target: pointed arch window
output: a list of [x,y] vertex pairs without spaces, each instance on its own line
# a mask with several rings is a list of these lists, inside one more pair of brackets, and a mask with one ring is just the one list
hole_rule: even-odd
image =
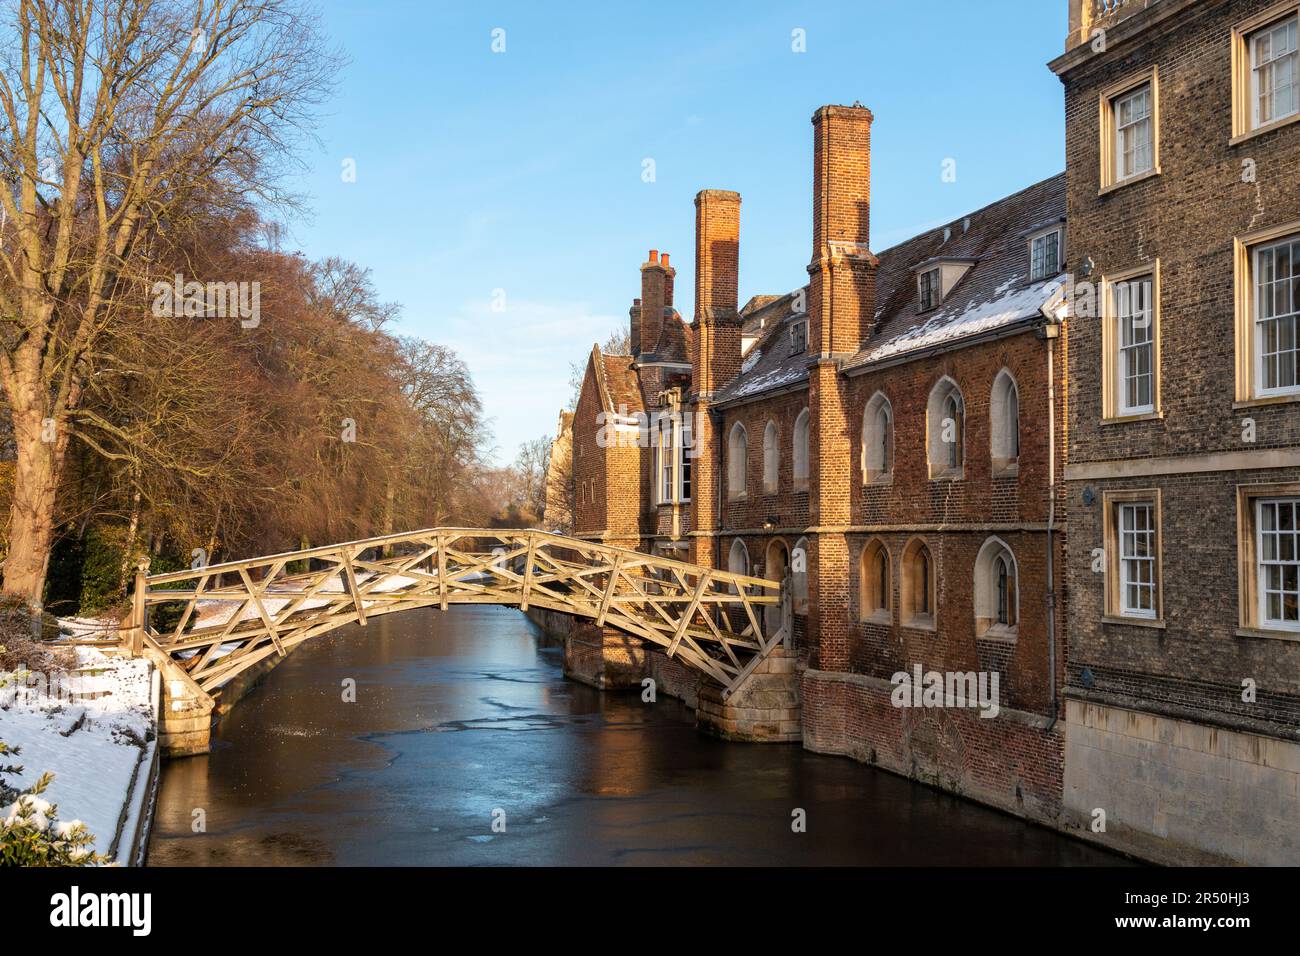
[[1020,419],[1018,390],[1014,377],[1004,368],[995,379],[990,400],[990,449],[995,473],[1017,470],[1020,450]]
[[927,439],[930,478],[962,478],[964,470],[964,444],[965,408],[963,396],[957,385],[951,378],[945,377],[938,382],[932,390],[927,406]]
[[732,498],[739,498],[745,496],[747,480],[747,458],[748,450],[746,430],[741,423],[736,423],[729,432],[728,447],[728,495]]
[[809,591],[808,585],[809,541],[806,537],[802,537],[796,541],[791,557],[792,599],[794,614],[807,614],[809,605],[808,595]]
[[974,581],[974,603],[976,636],[1013,638],[1017,635],[1019,618],[1018,597],[1018,572],[1016,560],[1009,546],[999,538],[991,537],[985,542],[976,558]]
[[900,595],[902,614],[902,623],[912,627],[934,629],[936,618],[936,577],[933,556],[927,545],[919,539],[913,539],[905,549],[902,562]]
[[764,494],[774,494],[778,491],[779,483],[780,457],[780,447],[778,430],[774,422],[768,421],[764,430],[763,443],[763,462],[762,485]]
[[868,403],[864,412],[862,433],[863,455],[863,483],[889,480],[892,474],[893,454],[893,422],[892,407],[888,399],[883,393],[877,392]]
[[750,569],[749,553],[744,543],[740,538],[735,538],[730,548],[728,558],[728,571],[734,574],[749,575]]
[[793,440],[792,457],[794,485],[796,489],[803,489],[807,488],[809,476],[809,437],[810,415],[809,410],[805,408],[800,413],[795,421],[793,432]]
[[860,620],[884,624],[890,622],[892,602],[892,585],[889,553],[884,543],[874,539],[863,550],[860,568]]

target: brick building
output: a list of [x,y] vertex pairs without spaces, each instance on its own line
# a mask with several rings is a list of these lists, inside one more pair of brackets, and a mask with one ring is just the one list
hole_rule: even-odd
[[1076,312],[1095,306],[1071,321],[1068,495],[1070,511],[1066,805],[1081,820],[1105,812],[1107,839],[1163,859],[1295,863],[1300,859],[1300,564],[1296,530],[1300,512],[1300,355],[1296,339],[1300,294],[1300,99],[1296,66],[1300,3],[1271,0],[1153,0],[1108,6],[1070,0],[1071,34],[1066,53],[1051,64],[1065,86],[1069,226],[1073,260],[1092,266],[1079,280]]
[[[1050,65],[1065,85],[1067,172],[880,253],[870,249],[870,111],[829,105],[814,114],[813,237],[807,287],[738,303],[740,195],[707,189],[696,196],[695,304],[689,327],[672,311],[671,268],[652,252],[632,314],[633,356],[592,355],[574,427],[578,533],[680,556],[699,564],[790,581],[803,746],[854,757],[1160,861],[1300,861],[1300,278],[1300,0],[1069,0],[1068,50]],[[898,673],[997,676],[996,707],[908,706],[895,693]],[[602,411],[645,422],[666,408],[691,454],[661,453],[662,425],[636,450],[600,448],[588,423]]]
[[[613,357],[593,351],[576,416],[577,533],[683,556],[699,564],[791,582],[798,670],[780,716],[752,736],[788,740],[784,726],[802,696],[802,742],[812,749],[849,755],[1046,820],[1059,809],[1062,740],[1053,709],[1064,662],[1059,613],[1065,522],[1060,500],[1052,507],[1053,476],[1063,449],[1065,415],[1063,313],[1065,183],[1059,176],[877,255],[869,247],[871,111],[857,105],[823,107],[814,115],[813,233],[808,285],[790,293],[758,296],[738,307],[740,195],[707,189],[696,196],[695,321],[663,348],[663,332],[646,328],[646,314],[676,315],[657,297],[663,264],[652,252],[630,319],[637,356]],[[970,708],[898,708],[890,701],[895,673],[921,671],[980,673],[997,681],[996,717]],[[630,436],[634,419],[655,421],[655,411],[686,411],[667,420],[693,428],[691,455],[663,456],[660,426],[637,451],[601,449],[587,423],[620,408]],[[672,498],[673,467],[689,474],[687,493]],[[690,351],[683,367],[674,348],[679,341]]]

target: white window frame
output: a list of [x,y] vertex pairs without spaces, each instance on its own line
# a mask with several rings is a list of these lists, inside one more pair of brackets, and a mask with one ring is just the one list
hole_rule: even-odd
[[[1262,129],[1284,121],[1300,114],[1300,13],[1294,12],[1252,31],[1245,35],[1245,40],[1250,72],[1250,113],[1252,130]],[[1283,59],[1289,59],[1296,74],[1290,86],[1297,106],[1288,112],[1265,119],[1261,115],[1261,74],[1267,69],[1276,65]],[[1279,31],[1287,31],[1291,49],[1280,56],[1273,56],[1265,62],[1260,62],[1257,41],[1267,34],[1271,39]],[[1274,87],[1274,97],[1278,93]]]
[[671,444],[672,438],[671,416],[664,415],[659,421],[656,431],[655,456],[656,490],[656,503],[661,504],[673,503],[673,478],[674,468]]
[[[1157,383],[1156,370],[1157,352],[1154,296],[1156,283],[1153,275],[1142,275],[1114,283],[1110,288],[1115,326],[1116,390],[1118,415],[1125,416],[1150,414],[1155,412]],[[1145,375],[1149,383],[1149,401],[1139,404],[1130,404],[1128,398],[1128,385],[1131,375],[1130,363],[1139,350],[1145,350],[1148,356],[1148,368]],[[1145,325],[1146,336],[1145,340],[1126,342],[1126,332],[1137,329]],[[1145,298],[1145,309],[1135,309],[1133,297],[1136,290]],[[1145,319],[1140,326],[1139,321],[1144,314]]]
[[[1300,332],[1300,295],[1296,295],[1297,285],[1296,266],[1300,260],[1300,233],[1256,245],[1250,249],[1251,268],[1250,276],[1252,359],[1254,363],[1255,394],[1260,397],[1300,395],[1300,344],[1296,340]],[[1269,285],[1274,288],[1281,281],[1289,281],[1291,285],[1291,312],[1264,318],[1264,288],[1262,263],[1264,254],[1283,247],[1292,247],[1291,261],[1292,275],[1286,280],[1271,279]],[[1279,322],[1278,331],[1287,320],[1292,324],[1290,351],[1273,353],[1279,356],[1279,371],[1282,356],[1290,354],[1294,370],[1292,374],[1295,381],[1290,385],[1266,386],[1265,337],[1261,330],[1266,322]]]
[[[1113,119],[1115,134],[1115,183],[1123,183],[1151,173],[1156,168],[1155,157],[1155,137],[1154,92],[1149,84],[1144,83],[1135,88],[1117,96],[1112,101]],[[1145,114],[1126,123],[1122,119],[1122,108],[1140,97],[1145,99]],[[1145,128],[1144,140],[1135,144],[1129,140],[1130,132],[1142,126]],[[1146,154],[1146,165],[1138,169],[1136,160],[1143,150]],[[1125,171],[1125,160],[1131,153],[1135,167],[1130,171]]]
[[655,432],[654,453],[655,481],[655,500],[657,504],[677,504],[690,502],[690,456],[691,428],[688,414],[671,411],[660,414]]
[[[1100,192],[1104,193],[1161,174],[1159,67],[1154,65],[1106,88],[1099,94],[1100,116]],[[1143,150],[1143,145],[1132,138],[1131,132],[1136,130],[1145,123],[1145,147],[1149,149],[1148,164],[1124,174],[1125,147],[1131,146],[1134,157]],[[1130,118],[1128,123],[1120,125],[1124,105],[1145,94],[1147,98],[1147,112],[1139,119]]]
[[[1271,618],[1268,612],[1268,598],[1271,592],[1285,595],[1291,592],[1283,578],[1281,590],[1268,588],[1267,572],[1270,567],[1293,568],[1300,584],[1300,532],[1295,525],[1300,516],[1300,497],[1268,497],[1254,499],[1255,515],[1255,545],[1257,585],[1256,590],[1258,603],[1257,614],[1258,626],[1264,629],[1300,632],[1300,620],[1291,621]],[[1291,538],[1291,557],[1288,561],[1277,558],[1266,560],[1264,556],[1264,510],[1267,505],[1276,508],[1287,507],[1292,510],[1291,528],[1287,531],[1276,529],[1267,533],[1278,537],[1279,545],[1283,536],[1289,534]],[[1300,587],[1297,588],[1297,600],[1300,601]]]
[[[1155,620],[1159,614],[1159,576],[1157,516],[1157,504],[1153,501],[1133,501],[1116,503],[1116,544],[1118,548],[1119,586],[1119,611],[1122,616]],[[1129,599],[1129,586],[1150,592],[1150,608],[1131,605]],[[1127,527],[1126,516],[1135,515],[1141,510],[1147,513],[1147,528]],[[1147,555],[1139,554],[1135,546],[1130,549],[1129,544],[1135,545],[1140,535],[1148,539]],[[1142,582],[1140,573],[1135,580],[1131,571],[1141,567],[1148,568],[1149,580]]]
[[693,430],[690,413],[682,413],[677,424],[678,449],[677,487],[677,502],[686,504],[692,500],[694,472],[693,467],[694,450]]

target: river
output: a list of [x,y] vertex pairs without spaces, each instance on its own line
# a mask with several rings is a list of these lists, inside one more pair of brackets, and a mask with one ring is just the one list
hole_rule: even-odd
[[[1100,865],[1123,860],[1048,830],[844,758],[815,755],[797,746],[728,743],[699,735],[686,706],[668,697],[644,704],[639,694],[604,694],[561,676],[561,651],[516,609],[465,606],[398,613],[337,631],[299,647],[214,729],[212,753],[164,764],[148,865],[837,865]],[[803,833],[791,828],[798,810],[807,824]],[[355,702],[344,701],[349,681],[355,681]]]

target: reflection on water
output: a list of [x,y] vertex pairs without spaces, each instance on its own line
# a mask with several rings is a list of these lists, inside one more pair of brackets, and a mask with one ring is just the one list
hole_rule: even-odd
[[[672,698],[645,705],[637,694],[604,694],[562,678],[559,648],[543,646],[539,630],[517,611],[494,607],[460,607],[391,614],[302,645],[214,730],[212,753],[165,764],[149,858],[150,865],[225,864],[239,865],[778,864],[1105,864],[1117,858],[1021,821],[842,758],[818,756],[796,746],[731,744],[697,735],[688,710]],[[798,807],[807,813],[807,832],[791,832],[791,813]],[[356,703],[344,703],[344,683],[356,680]]]

